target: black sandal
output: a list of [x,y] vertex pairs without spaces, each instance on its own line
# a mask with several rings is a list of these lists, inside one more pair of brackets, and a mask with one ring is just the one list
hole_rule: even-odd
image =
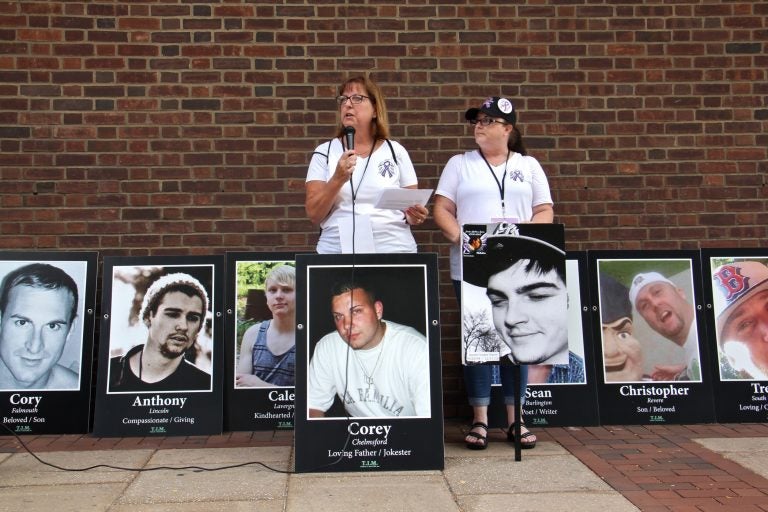
[[[488,425],[484,423],[480,422],[476,422],[471,425],[470,430],[466,435],[465,437],[472,437],[478,441],[473,443],[465,440],[465,444],[467,448],[474,450],[484,450],[487,446],[487,439]],[[474,428],[482,428],[486,431],[486,435],[470,431]]]
[[[520,424],[521,428],[520,444],[522,449],[531,449],[535,447],[537,442],[537,437],[530,431],[522,432],[523,427],[527,429],[524,424]],[[515,431],[516,423],[512,423],[507,432],[507,437],[508,441],[514,443],[515,441]]]

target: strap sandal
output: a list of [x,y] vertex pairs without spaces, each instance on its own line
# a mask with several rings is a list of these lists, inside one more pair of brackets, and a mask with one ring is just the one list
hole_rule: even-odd
[[[465,437],[465,443],[466,447],[473,450],[484,450],[487,446],[487,439],[488,425],[482,422],[476,422],[471,425],[470,430]],[[476,432],[471,431],[476,428],[481,428],[485,430],[486,435]],[[466,440],[466,438],[472,438],[476,441],[472,442]]]
[[[531,449],[535,447],[537,442],[536,435],[529,431],[523,423],[521,426],[520,445],[522,449]],[[514,443],[515,441],[515,427],[517,423],[512,423],[507,432],[507,437],[508,441]]]

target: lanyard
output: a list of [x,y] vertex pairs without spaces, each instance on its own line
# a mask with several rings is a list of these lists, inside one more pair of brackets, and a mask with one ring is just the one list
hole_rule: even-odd
[[508,150],[507,157],[504,166],[504,171],[500,182],[491,165],[483,154],[482,150],[478,149],[479,152],[489,169],[493,177],[496,182],[500,195],[502,210],[502,218],[506,218],[505,207],[505,186],[507,171],[507,166],[510,154],[510,150]]
[[351,176],[349,181],[352,194],[353,205],[356,200],[357,195],[362,185],[363,180],[365,176],[368,166],[372,158],[372,155],[376,144],[376,140],[374,140],[372,147],[365,164],[361,178],[358,184],[357,190],[354,189]]

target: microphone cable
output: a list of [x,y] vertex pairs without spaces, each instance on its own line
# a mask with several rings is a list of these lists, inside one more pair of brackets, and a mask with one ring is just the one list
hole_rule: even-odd
[[[4,423],[0,423],[3,429],[13,436],[23,450],[41,464],[57,470],[68,472],[84,472],[99,469],[110,469],[119,471],[140,472],[147,472],[165,470],[171,470],[176,471],[187,470],[195,472],[212,472],[240,468],[255,465],[278,474],[296,474],[296,470],[283,470],[272,467],[260,461],[252,461],[216,467],[205,467],[193,465],[183,466],[160,466],[148,468],[135,468],[106,464],[98,464],[80,468],[66,467],[45,460],[36,454],[18,434],[12,430]],[[354,287],[355,281],[356,261],[355,263],[356,251],[355,245],[356,195],[350,175],[350,186],[352,190],[352,257],[350,282]],[[345,365],[345,386],[342,396],[342,406],[347,415],[343,418],[349,422],[352,418],[344,405],[348,392],[350,355],[351,347],[347,342]],[[347,448],[351,440],[351,435],[348,431],[344,444],[337,459],[329,463],[312,468],[307,472],[313,472],[336,465],[342,461]],[[346,338],[350,339],[352,326],[350,320]],[[353,290],[350,290],[350,307],[354,298]],[[365,170],[367,170],[368,162],[366,162]]]
[[[98,464],[80,468],[65,467],[45,460],[36,454],[18,434],[12,430],[4,423],[0,423],[3,429],[13,436],[23,450],[41,464],[57,470],[68,472],[84,472],[99,469],[110,469],[119,471],[142,472],[147,472],[163,470],[172,470],[176,471],[187,470],[197,472],[212,472],[233,469],[255,465],[260,466],[269,471],[281,474],[296,474],[296,470],[283,470],[272,467],[260,461],[251,461],[210,468],[195,465],[181,466],[160,466],[148,468],[135,468],[106,464]],[[352,254],[350,282],[354,287],[356,270],[356,251],[355,242],[356,228],[355,224],[356,218],[356,193],[350,176],[350,185],[352,192]],[[346,414],[343,419],[348,422],[353,419],[349,414],[344,404],[348,394],[350,354],[352,349],[348,342],[345,360],[345,387],[342,394],[342,406]],[[344,457],[343,452],[345,452],[351,440],[351,435],[348,431],[341,453],[334,461],[312,468],[307,472],[314,472],[340,463]],[[350,320],[347,330],[347,339],[351,338],[352,325]],[[376,141],[369,156],[363,173],[363,177],[370,161]],[[350,293],[350,307],[354,298],[353,289]]]
[[[353,288],[355,284],[356,259],[356,248],[355,244],[356,232],[356,192],[353,183],[353,177],[351,174],[349,180],[352,202],[352,214],[351,269],[349,282]],[[341,406],[345,414],[341,419],[349,423],[352,419],[345,405],[346,400],[349,393],[349,375],[350,355],[352,349],[348,341],[345,353],[345,375],[344,388],[341,395]],[[330,462],[311,468],[306,472],[315,472],[323,469],[332,467],[342,462],[345,457],[345,453],[351,441],[351,434],[348,428],[344,443],[337,457]],[[345,138],[341,139],[342,149],[342,153],[345,149],[344,139],[346,139],[347,150],[354,149],[354,136],[355,130],[352,126],[344,128]],[[352,326],[350,313],[350,321],[346,331],[347,339],[351,339],[351,332]],[[350,295],[350,311],[354,297],[353,292],[354,288],[349,291]],[[339,235],[339,243],[341,246],[341,235]],[[365,168],[367,170],[368,161]],[[362,181],[362,177],[358,189]]]
[[[352,195],[352,244],[350,278],[350,307],[348,312],[350,316],[347,329],[347,345],[345,353],[345,375],[344,390],[342,396],[342,406],[346,415],[344,419],[348,426],[352,419],[345,405],[349,391],[349,370],[351,350],[353,350],[351,346],[352,316],[352,312],[354,297],[354,293],[356,269],[356,195],[352,180],[353,176],[351,174],[350,179],[350,184]],[[345,442],[338,459],[334,464],[338,463],[342,460],[343,454],[351,440],[351,434],[348,427]],[[360,190],[371,155],[370,154],[358,186],[358,191]],[[348,139],[348,143],[351,139],[353,144],[348,144],[348,149],[354,149],[354,138]],[[354,129],[352,129],[352,134],[354,134]]]
[[244,467],[252,465],[257,465],[275,473],[286,474],[294,474],[297,472],[290,470],[283,470],[272,467],[260,461],[253,461],[210,468],[192,465],[188,466],[160,466],[148,468],[134,468],[105,464],[99,464],[81,468],[73,468],[61,466],[44,460],[30,449],[17,433],[12,430],[4,423],[0,423],[1,426],[9,433],[14,436],[16,440],[27,453],[40,463],[46,466],[59,470],[69,472],[84,472],[97,469],[110,469],[122,471],[141,472],[146,472],[162,470],[188,470],[196,472],[211,472]]

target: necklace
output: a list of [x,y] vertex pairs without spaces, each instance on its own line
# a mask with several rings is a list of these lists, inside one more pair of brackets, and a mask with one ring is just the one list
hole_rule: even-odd
[[477,149],[485,162],[496,182],[500,194],[502,210],[502,218],[506,218],[505,207],[505,185],[507,170],[507,166],[509,158],[511,152],[508,148],[507,156],[504,165],[504,169],[501,181],[499,180],[491,165],[486,158],[481,149]]
[[377,370],[379,366],[383,352],[384,347],[383,344],[383,337],[382,342],[380,346],[380,350],[375,363],[373,370],[369,373],[366,368],[362,361],[359,357],[356,350],[352,351],[355,357],[355,358],[364,374],[365,382],[369,388],[374,385],[374,381],[373,377]]

